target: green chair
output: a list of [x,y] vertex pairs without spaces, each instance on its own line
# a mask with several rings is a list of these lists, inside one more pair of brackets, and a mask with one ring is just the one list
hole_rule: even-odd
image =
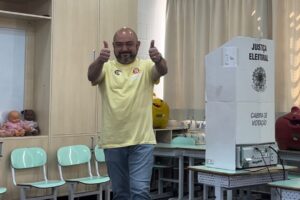
[[103,150],[104,149],[100,148],[97,144],[94,149],[95,161],[95,165],[96,173],[98,177],[103,177],[100,174],[99,169],[98,171],[99,167],[98,163],[105,163],[105,155]]
[[[97,200],[102,199],[102,188],[103,184],[107,184],[110,179],[106,176],[93,176],[91,170],[91,152],[89,148],[85,145],[75,145],[71,146],[65,146],[58,149],[57,153],[59,172],[62,180],[66,181],[69,187],[69,200],[73,200],[74,198],[79,197],[91,195],[97,195]],[[81,166],[81,171],[85,165],[88,176],[80,177],[74,177],[66,179],[63,178],[63,171],[75,166]],[[97,189],[93,191],[89,191],[77,192],[75,187],[79,184],[90,185],[97,185]]]
[[[95,168],[96,174],[98,177],[102,177],[98,169],[99,169],[99,164],[105,164],[105,155],[103,150],[104,149],[100,148],[97,144],[94,149],[95,161]],[[108,184],[107,185],[105,199],[108,200],[110,200],[111,185],[110,183]]]
[[173,138],[171,142],[171,144],[176,145],[195,145],[196,143],[194,138],[190,137],[187,137],[180,136]]
[[0,187],[0,199],[2,199],[2,194],[3,194],[8,190],[4,187]]
[[[57,191],[58,187],[63,185],[66,183],[61,180],[48,180],[46,167],[47,157],[46,153],[43,148],[37,147],[32,147],[30,148],[20,148],[14,149],[11,153],[10,157],[11,165],[12,176],[14,185],[20,188],[20,200],[35,200],[48,199],[52,199],[57,200]],[[40,181],[21,183],[17,183],[16,174],[21,171],[25,171],[28,173],[36,173],[35,171],[33,172],[34,168],[41,168],[41,173],[44,179]],[[34,197],[26,197],[26,191],[32,188],[44,189],[50,189],[53,191],[50,195]]]
[[2,194],[6,192],[8,190],[4,187],[0,187],[0,194]]

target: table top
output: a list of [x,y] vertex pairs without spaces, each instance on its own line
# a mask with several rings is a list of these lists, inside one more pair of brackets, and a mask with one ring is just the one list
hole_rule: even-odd
[[299,162],[300,155],[300,151],[292,150],[279,150],[278,153],[281,159],[286,160],[294,161]]
[[279,150],[279,153],[288,153],[298,155],[300,155],[300,151],[298,150]]
[[295,178],[297,179],[286,180],[278,181],[270,183],[268,183],[269,186],[278,188],[285,189],[300,191],[300,178]]
[[[254,168],[244,169],[238,170],[240,169],[235,170],[231,170],[223,169],[208,167],[204,165],[199,165],[201,166],[189,166],[188,168],[191,170],[198,172],[206,172],[214,174],[229,176],[246,175],[256,173],[254,174],[265,173],[269,171],[267,170],[269,169],[271,173],[276,173],[274,172],[282,171],[282,166],[280,165],[272,166],[268,166],[268,169],[266,167],[258,167]],[[285,166],[286,171],[287,170],[290,170],[297,169],[297,167],[293,166]]]
[[154,129],[155,132],[160,131],[166,131],[181,130],[188,130],[188,128],[183,126],[178,126],[180,127],[167,127],[162,129],[160,128]]
[[177,144],[161,143],[157,143],[155,146],[155,148],[171,149],[186,149],[199,150],[203,150],[204,152],[205,148],[205,145],[181,145]]

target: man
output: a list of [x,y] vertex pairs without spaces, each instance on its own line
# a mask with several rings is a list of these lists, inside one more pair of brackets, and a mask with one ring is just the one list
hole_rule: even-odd
[[108,171],[112,183],[113,199],[131,199],[135,200],[150,199],[150,184],[153,162],[153,149],[156,142],[152,126],[152,99],[154,83],[158,82],[160,77],[167,73],[167,66],[165,60],[154,45],[153,39],[150,44],[149,55],[152,60],[144,60],[136,58],[140,44],[135,32],[131,28],[124,27],[117,31],[113,38],[113,47],[116,60],[109,60],[110,56],[110,52],[107,42],[104,40],[104,47],[101,51],[99,56],[89,67],[88,74],[88,78],[92,85],[98,85],[102,96],[102,118],[103,130],[99,136],[99,144],[104,149]]

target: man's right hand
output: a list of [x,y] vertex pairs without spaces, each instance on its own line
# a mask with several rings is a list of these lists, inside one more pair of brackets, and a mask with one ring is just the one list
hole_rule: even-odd
[[101,75],[104,63],[108,61],[110,57],[110,51],[108,47],[108,43],[105,41],[103,41],[104,46],[105,47],[101,49],[100,54],[97,59],[93,61],[94,62],[89,65],[88,74],[88,79],[91,83],[92,81],[92,85],[96,85],[97,84],[97,80],[100,76]]
[[99,57],[99,61],[103,63],[107,62],[109,60],[110,56],[110,49],[108,48],[108,44],[105,40],[104,42],[103,40],[104,48],[101,49]]

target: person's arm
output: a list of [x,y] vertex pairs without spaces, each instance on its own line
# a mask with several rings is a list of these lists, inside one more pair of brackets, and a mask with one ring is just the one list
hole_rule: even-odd
[[166,74],[167,74],[168,70],[166,60],[162,57],[160,53],[154,45],[154,40],[152,40],[151,43],[149,51],[149,55],[151,59],[155,64],[152,71],[152,79],[154,82],[158,81],[160,77]]
[[104,63],[108,61],[110,56],[110,49],[109,51],[108,45],[106,41],[104,41],[104,47],[101,51],[99,56],[94,62],[90,64],[88,71],[88,80],[93,84],[91,85],[96,85],[98,79],[101,74],[103,67]]

